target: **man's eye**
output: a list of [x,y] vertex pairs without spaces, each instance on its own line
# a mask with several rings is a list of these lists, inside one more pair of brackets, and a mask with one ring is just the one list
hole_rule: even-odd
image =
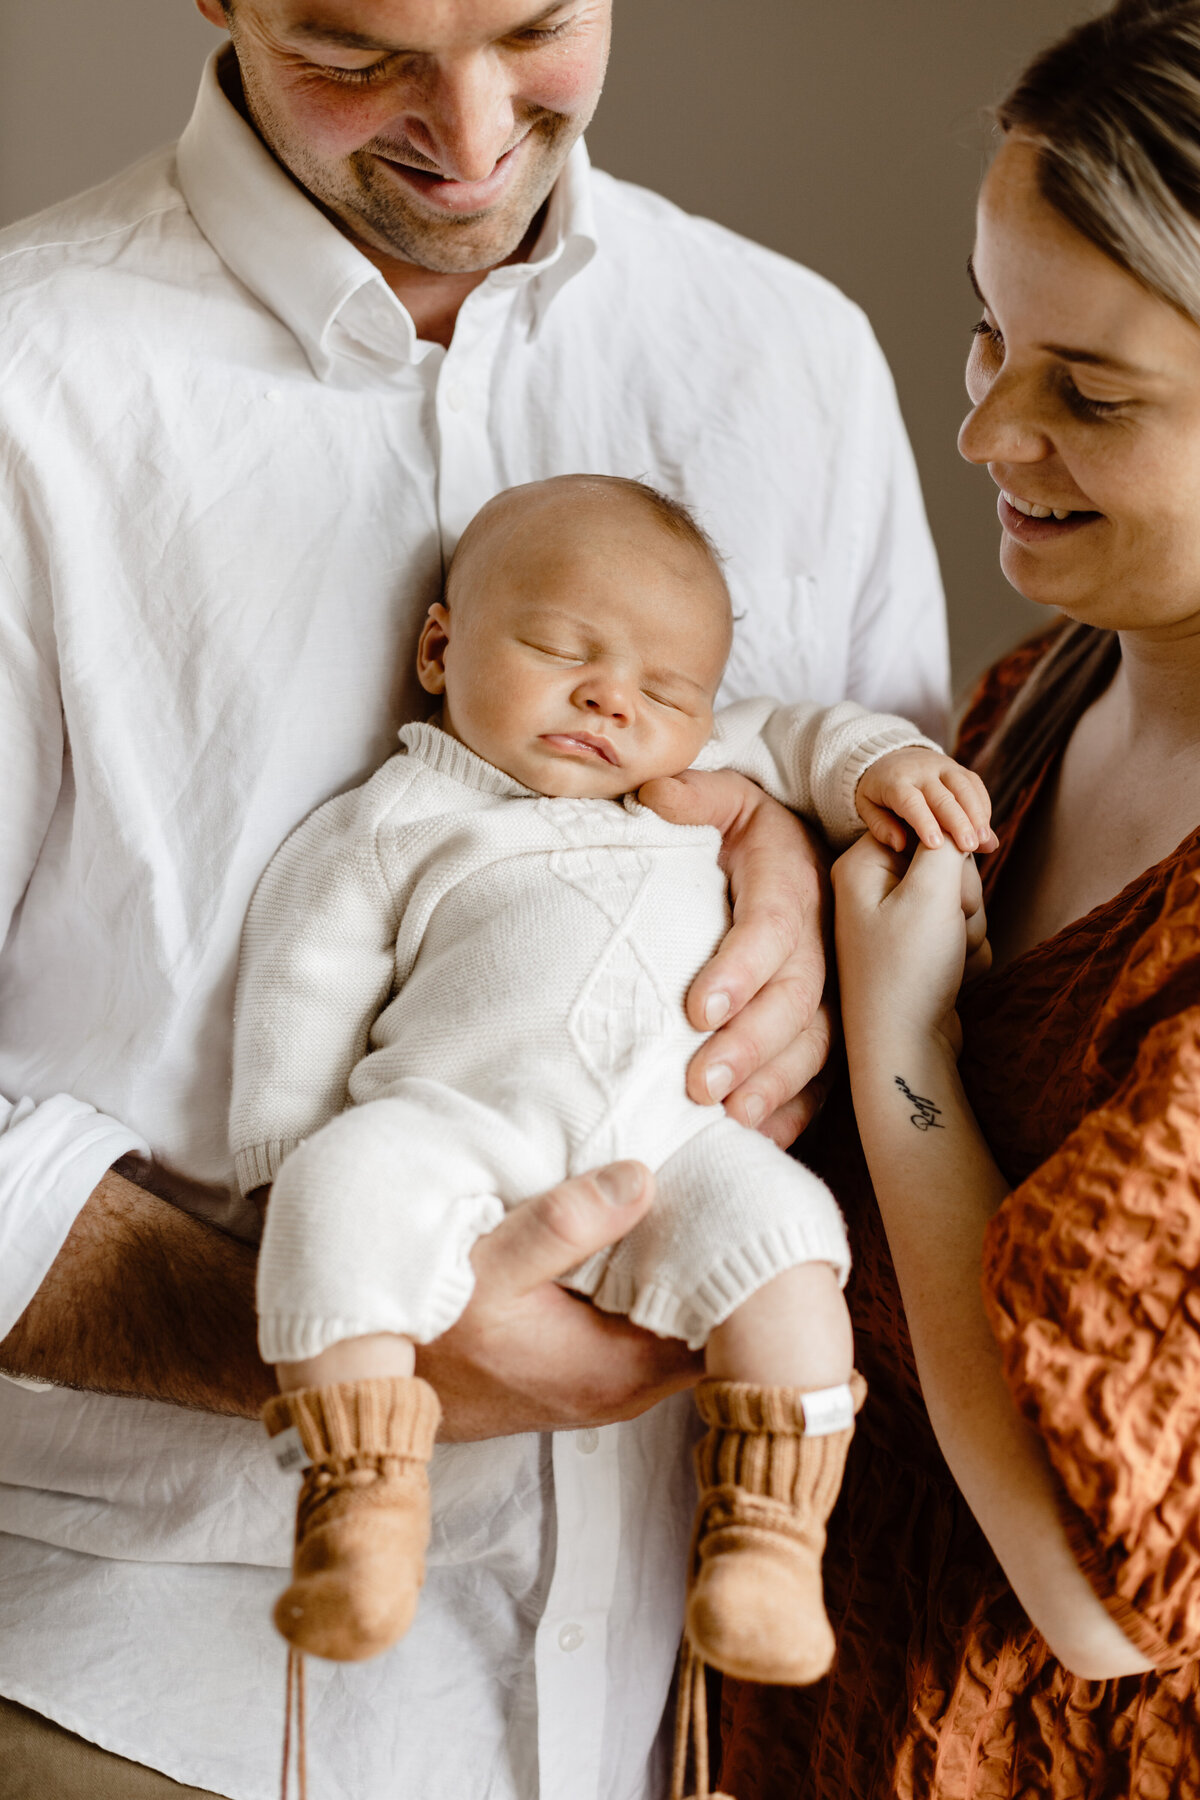
[[985,316],[978,321],[972,328],[972,336],[997,349],[1002,349],[1004,342],[1002,334],[996,326],[989,322]]
[[366,86],[382,80],[391,68],[394,59],[388,55],[374,63],[358,69],[342,68],[331,65],[314,65],[323,76],[339,84],[355,86]]

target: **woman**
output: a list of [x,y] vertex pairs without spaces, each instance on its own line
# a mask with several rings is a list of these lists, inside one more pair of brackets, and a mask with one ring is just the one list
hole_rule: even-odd
[[825,1561],[830,1613],[840,1621],[839,1660],[829,1681],[804,1691],[726,1686],[722,1787],[743,1800],[1200,1795],[1200,166],[1200,0],[1172,6],[1127,1],[1039,58],[998,112],[1005,138],[983,188],[973,264],[983,309],[966,375],[972,405],[959,444],[999,487],[1003,569],[1023,594],[1066,616],[1066,627],[991,672],[964,726],[964,750],[992,783],[1002,847],[984,871],[994,964],[959,996],[964,966],[983,936],[972,867],[950,850],[918,852],[911,865],[864,840],[834,872],[846,1038],[861,1154],[846,1109],[825,1119],[826,1172],[845,1203],[859,1264],[853,1287],[861,1366],[872,1387]]

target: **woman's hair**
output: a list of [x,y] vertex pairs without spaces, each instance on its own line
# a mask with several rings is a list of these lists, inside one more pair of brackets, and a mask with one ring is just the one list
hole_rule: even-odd
[[[1001,129],[1030,141],[1037,151],[1038,186],[1043,198],[1084,237],[1156,295],[1200,326],[1200,0],[1120,0],[1110,10],[1071,32],[1037,57],[994,111]],[[1073,624],[1057,636],[981,756],[980,773],[994,768],[993,801],[997,818],[1003,816],[1037,767],[1062,748],[1079,716],[1110,680],[1120,655],[1115,633]]]

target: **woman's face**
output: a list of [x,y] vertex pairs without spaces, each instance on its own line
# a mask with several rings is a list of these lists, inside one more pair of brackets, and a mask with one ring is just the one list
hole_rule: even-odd
[[959,433],[959,450],[971,462],[986,464],[999,490],[1003,573],[1026,597],[1094,625],[1168,636],[1200,625],[1200,329],[1141,285],[1068,224],[1037,192],[1035,152],[1027,142],[1010,137],[992,165],[981,194],[973,270],[984,309],[968,362],[966,380],[972,408]]

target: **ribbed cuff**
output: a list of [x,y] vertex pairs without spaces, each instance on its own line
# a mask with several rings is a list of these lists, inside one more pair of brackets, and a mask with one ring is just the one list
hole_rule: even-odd
[[359,1457],[397,1457],[427,1461],[431,1456],[441,1415],[440,1403],[433,1387],[418,1376],[367,1379],[296,1391],[271,1398],[263,1408],[262,1417],[269,1435],[273,1437],[293,1425],[298,1429],[303,1447],[313,1462],[344,1461]]
[[[803,1435],[805,1431],[804,1390],[790,1386],[768,1386],[705,1378],[695,1388],[696,1408],[707,1425],[721,1429],[752,1433]],[[849,1383],[855,1414],[861,1409],[867,1390],[864,1378],[856,1370],[850,1375]]]
[[244,1196],[263,1186],[271,1184],[284,1160],[297,1146],[301,1140],[297,1138],[282,1138],[243,1148],[235,1153],[234,1164],[235,1175],[240,1193]]

